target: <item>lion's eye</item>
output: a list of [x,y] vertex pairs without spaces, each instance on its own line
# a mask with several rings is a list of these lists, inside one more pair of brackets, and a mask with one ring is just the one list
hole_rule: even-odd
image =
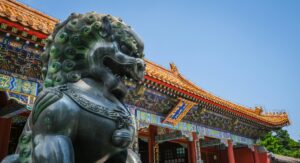
[[121,48],[120,48],[122,52],[128,55],[130,54],[130,50],[124,45],[121,45]]

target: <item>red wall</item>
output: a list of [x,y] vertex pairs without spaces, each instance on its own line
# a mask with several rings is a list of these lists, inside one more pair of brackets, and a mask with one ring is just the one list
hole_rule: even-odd
[[[238,148],[234,149],[235,163],[255,163],[254,160],[254,156],[250,148],[244,147],[246,148]],[[220,162],[224,163],[228,163],[228,151],[226,150],[222,150],[220,153],[221,160],[223,160]],[[265,163],[263,162],[262,162],[260,163]]]
[[[255,163],[254,157],[254,153],[249,148],[245,147],[243,148],[238,148],[234,149],[235,161],[235,163]],[[222,163],[228,163],[228,153],[227,149],[225,150],[221,150],[219,156],[220,158],[219,162]],[[259,158],[260,162],[258,163],[270,163],[268,156],[267,158],[267,153],[259,153]]]
[[[252,150],[246,147],[242,147],[244,148],[238,148],[234,149],[235,163],[255,163],[254,158],[253,152],[251,151]],[[265,162],[260,162],[263,163]]]
[[11,127],[12,120],[11,118],[7,119],[3,118],[0,118],[0,160],[1,160],[7,155],[9,143]]
[[266,152],[262,153],[259,153],[259,155],[260,163],[270,163],[270,161]]
[[226,150],[222,150],[220,153],[220,156],[221,158],[220,157],[221,163],[228,163],[228,153],[227,148]]

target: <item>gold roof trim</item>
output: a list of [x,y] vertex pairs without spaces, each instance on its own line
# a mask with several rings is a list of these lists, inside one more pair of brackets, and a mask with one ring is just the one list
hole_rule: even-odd
[[288,115],[285,113],[263,113],[262,108],[256,108],[254,109],[239,105],[233,103],[216,96],[202,89],[196,85],[189,81],[184,78],[179,72],[177,68],[174,63],[170,64],[171,69],[169,70],[165,68],[150,61],[146,60],[146,74],[151,77],[171,85],[175,87],[203,98],[211,101],[228,108],[239,112],[254,118],[268,123],[272,125],[279,126],[290,124],[289,123]]
[[0,16],[9,19],[10,21],[19,23],[25,27],[29,27],[35,30],[40,31],[45,34],[49,34],[53,31],[55,24],[56,24],[60,21],[45,14],[25,5],[18,2],[14,0],[0,0]]

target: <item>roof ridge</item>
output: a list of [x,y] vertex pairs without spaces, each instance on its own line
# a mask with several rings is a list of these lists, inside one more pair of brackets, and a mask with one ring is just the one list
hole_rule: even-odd
[[[239,104],[235,104],[235,103],[228,100],[226,100],[206,90],[200,87],[184,77],[180,72],[177,76],[185,82],[189,84],[199,91],[206,94],[210,96],[212,96],[218,99],[219,100],[228,102],[238,107],[242,107],[247,110],[251,111],[253,114],[255,110],[249,107],[244,106]],[[168,69],[160,65],[149,60],[146,60],[146,62],[150,63],[158,67],[171,73],[172,73],[171,70]]]
[[170,74],[171,72],[172,71],[168,69],[163,66],[153,62],[147,59],[143,59],[146,61],[146,64],[149,63],[159,68],[169,72]]
[[59,20],[41,12],[28,6],[14,0],[0,0],[1,4],[0,5],[0,16],[5,18],[11,21],[12,22],[17,23],[23,26],[24,27],[28,27],[34,30],[34,31],[38,31],[42,34],[44,34],[49,35],[53,30],[55,26],[55,24],[59,23]]

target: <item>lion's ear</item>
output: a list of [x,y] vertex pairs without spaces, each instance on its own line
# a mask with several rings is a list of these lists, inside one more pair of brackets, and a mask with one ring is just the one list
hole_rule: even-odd
[[102,28],[107,35],[108,36],[110,36],[112,33],[112,29],[110,21],[108,17],[109,16],[104,16],[102,19],[103,27],[104,28]]

